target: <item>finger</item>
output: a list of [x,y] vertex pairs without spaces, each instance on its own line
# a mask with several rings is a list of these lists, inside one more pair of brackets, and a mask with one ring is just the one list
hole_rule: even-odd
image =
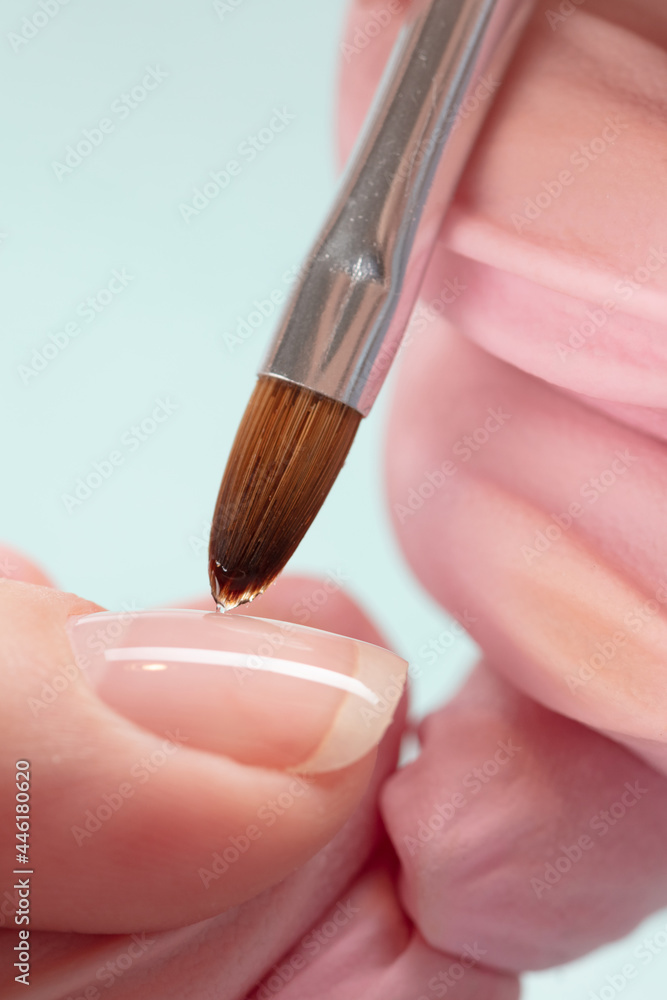
[[[265,971],[299,939],[330,904],[342,898],[347,883],[363,863],[379,834],[376,801],[383,778],[395,767],[404,711],[403,704],[380,747],[373,776],[360,804],[337,835],[313,857],[280,883],[238,907],[232,923],[224,913],[184,930],[132,935],[58,934],[31,930],[31,986],[45,990],[44,997],[76,996],[122,983],[127,1000],[163,1000],[170,990],[175,997],[190,989],[207,989],[211,982],[224,982],[230,995],[244,995]],[[277,604],[263,611],[289,621],[291,608],[317,604],[317,615],[328,615],[320,624],[330,630],[353,635],[356,628],[360,639],[370,641],[378,637],[373,625],[342,591],[331,595],[331,601],[324,603],[320,592],[328,581],[280,579],[268,594],[284,598],[282,607]],[[0,926],[13,925],[15,900],[5,898],[0,909]],[[0,951],[9,959],[17,940],[14,932],[5,931],[0,934]],[[193,968],[188,956],[196,950],[198,965]],[[205,609],[211,608],[208,597],[201,602]],[[15,996],[7,984],[7,998]],[[337,618],[332,613],[334,604],[338,610]],[[4,965],[11,968],[14,957]]]
[[451,304],[449,316],[463,332],[508,361],[549,381],[597,398],[643,406],[663,406],[666,356],[663,347],[662,320],[667,299],[667,257],[663,252],[665,224],[653,207],[662,149],[667,136],[661,97],[667,77],[667,21],[662,3],[644,3],[635,21],[623,3],[594,2],[561,23],[550,24],[543,8],[537,11],[532,26],[459,189],[456,208],[442,234],[443,245],[456,252],[434,262],[425,296],[430,299],[439,274],[456,273],[468,290]]
[[[33,900],[33,927],[111,932],[177,927],[211,916],[259,893],[314,855],[340,829],[359,803],[373,771],[376,745],[393,714],[387,701],[366,720],[352,704],[347,689],[300,682],[296,676],[268,677],[264,688],[258,679],[265,671],[249,669],[241,684],[229,681],[234,674],[195,665],[172,671],[105,669],[101,662],[120,639],[150,646],[166,641],[177,649],[182,619],[165,613],[156,632],[154,616],[128,616],[120,635],[116,618],[93,619],[82,625],[89,663],[76,671],[64,627],[68,615],[96,609],[76,597],[25,585],[6,583],[1,591],[0,618],[7,651],[3,657],[6,689],[4,738],[17,756],[30,762],[32,784],[30,850],[41,879]],[[385,652],[366,654],[372,648],[302,629],[293,642],[307,649],[306,636],[315,640],[314,659],[342,677],[346,669],[381,687],[384,666],[403,662]],[[226,623],[211,615],[216,633],[252,654],[274,635],[239,617]],[[307,750],[304,778],[280,769]],[[7,790],[14,785],[14,768],[5,757],[3,783]],[[291,638],[284,640],[290,657],[300,660]],[[164,733],[164,720],[177,727],[171,738]],[[44,684],[58,695],[44,702]],[[187,726],[178,731],[180,706]],[[132,654],[135,668],[144,665],[139,654]],[[243,744],[244,722],[251,737]]]
[[480,941],[486,964],[511,971],[541,969],[573,960],[600,945],[625,935],[649,914],[667,903],[667,854],[663,845],[667,816],[667,780],[623,748],[592,731],[534,703],[489,670],[479,668],[456,698],[422,724],[422,751],[418,760],[389,778],[383,789],[382,806],[389,833],[402,864],[402,902],[429,946],[457,955],[471,941]]
[[[360,804],[339,832],[321,851],[277,884],[231,911],[178,930],[127,935],[59,933],[30,930],[30,986],[40,1000],[58,1000],[65,996],[99,1000],[103,990],[122,986],[124,1000],[178,1000],[188,992],[204,994],[213,983],[224,984],[226,997],[244,997],[265,973],[321,918],[328,907],[347,900],[349,883],[368,857],[382,832],[377,810],[377,798],[384,778],[395,769],[401,726],[393,724],[379,747],[375,771]],[[0,926],[14,928],[0,931],[0,954],[5,960],[2,969],[12,970],[17,942],[13,911],[17,901],[5,897],[0,912]],[[13,981],[11,971],[7,971],[7,983],[1,996],[10,1000],[23,996],[24,986]]]
[[[645,0],[631,8],[622,0],[592,0],[563,14],[546,0],[538,5],[501,89],[491,85],[476,98],[483,109],[493,96],[493,104],[446,221],[422,291],[423,306],[431,313],[444,311],[465,334],[504,359],[551,382],[583,394],[632,424],[667,436],[664,400],[667,355],[664,350],[663,319],[667,302],[667,251],[664,219],[654,208],[662,175],[662,152],[667,138],[662,99],[667,81],[667,12],[659,0]],[[378,83],[398,18],[375,37],[358,38],[357,50],[342,59],[340,138],[344,157],[349,153]],[[346,40],[367,14],[359,2],[355,5]],[[473,105],[462,114],[478,113]]]
[[626,744],[657,767],[667,772],[667,667],[664,653],[667,636],[663,514],[667,485],[666,445],[609,419],[471,345],[438,320],[429,339],[418,341],[406,351],[389,432],[389,488],[397,531],[410,562],[423,583],[449,610],[467,614],[471,633],[510,680],[539,701]]
[[[277,888],[240,908],[233,924],[221,917],[175,932],[126,936],[58,935],[38,932],[30,937],[35,980],[33,986],[41,1000],[56,1000],[67,994],[95,998],[95,992],[121,984],[125,1000],[159,1000],[210,989],[211,983],[224,984],[224,996],[268,1000],[278,992],[287,1000],[321,995],[321,982],[327,982],[327,1000],[344,1000],[353,994],[366,1000],[402,1000],[406,996],[437,995],[446,986],[456,984],[465,1000],[483,996],[488,1000],[517,1000],[519,986],[514,976],[489,971],[483,964],[483,950],[478,942],[467,946],[461,955],[445,955],[430,948],[406,919],[395,892],[395,863],[379,858],[351,884],[337,868],[341,861],[348,868],[353,853],[336,838],[319,859],[319,893],[326,893],[329,904],[316,910],[314,871],[301,870],[282,884],[288,892]],[[10,935],[0,936],[0,951],[9,959]],[[23,995],[14,983],[3,996],[10,1000]],[[322,862],[327,854],[330,878],[322,883]],[[188,958],[195,950],[198,959],[195,966]]]
[[519,984],[515,977],[488,971],[483,965],[483,950],[478,944],[475,951],[469,944],[459,955],[448,955],[429,947],[406,919],[396,896],[393,865],[376,861],[349,889],[290,950],[253,991],[249,1000],[269,1000],[279,992],[283,1000],[306,1000],[322,994],[322,983],[326,983],[326,1000],[346,1000],[353,996],[363,1000],[403,1000],[407,997],[421,998],[442,996],[456,984],[456,996],[464,1000],[483,997],[487,1000],[518,1000]]

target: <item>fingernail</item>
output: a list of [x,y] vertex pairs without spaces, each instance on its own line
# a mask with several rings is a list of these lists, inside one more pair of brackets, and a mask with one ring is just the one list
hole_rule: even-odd
[[69,619],[68,633],[78,663],[101,699],[126,718],[175,742],[229,756],[242,763],[314,774],[343,768],[366,755],[380,740],[390,723],[406,682],[407,663],[386,649],[308,627],[243,616],[173,609],[119,614],[106,612]]

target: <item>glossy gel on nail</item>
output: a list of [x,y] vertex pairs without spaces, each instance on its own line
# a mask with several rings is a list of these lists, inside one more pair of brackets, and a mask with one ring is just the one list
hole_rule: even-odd
[[189,610],[168,610],[118,614],[107,612],[71,619],[68,629],[74,651],[87,666],[84,672],[102,700],[130,720],[163,736],[178,732],[185,745],[229,756],[242,763],[310,773],[339,769],[366,755],[378,743],[390,723],[406,682],[407,663],[388,650],[348,638],[302,626],[254,618]]

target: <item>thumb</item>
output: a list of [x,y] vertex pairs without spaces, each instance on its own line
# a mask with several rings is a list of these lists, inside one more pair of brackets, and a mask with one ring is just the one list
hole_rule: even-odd
[[[34,928],[108,933],[163,929],[196,922],[237,904],[282,879],[326,844],[354,811],[372,774],[377,743],[389,724],[402,689],[406,665],[390,652],[340,636],[241,616],[230,618],[193,611],[97,615],[98,606],[48,588],[5,580],[0,583],[0,680],[5,692],[0,713],[3,750],[0,769],[3,821],[20,836],[14,849],[5,842],[2,871],[29,871],[30,900],[19,904]],[[17,776],[29,782],[29,800],[15,801]],[[21,875],[9,875],[3,899],[13,898],[12,885]]]

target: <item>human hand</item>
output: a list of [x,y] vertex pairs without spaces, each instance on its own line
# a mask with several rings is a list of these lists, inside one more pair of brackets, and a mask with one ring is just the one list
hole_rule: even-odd
[[[355,882],[354,876],[370,849],[377,784],[393,767],[392,754],[344,831],[291,877],[237,908],[180,932],[166,930],[114,983],[124,997],[181,997],[186,988],[239,998],[266,972],[257,998],[279,994],[285,1000],[327,993],[328,1000],[356,995],[368,1000],[439,995],[450,976],[460,997],[516,998],[515,972],[561,962],[624,932],[667,899],[663,838],[666,799],[660,719],[664,704],[660,614],[653,611],[662,565],[658,515],[664,474],[663,415],[656,407],[662,375],[658,321],[652,320],[666,281],[660,270],[624,299],[614,286],[647,265],[661,223],[649,200],[658,163],[662,124],[652,82],[664,75],[665,19],[654,4],[600,6],[592,1],[552,30],[542,6],[469,168],[423,289],[427,326],[405,350],[390,434],[389,481],[398,534],[419,577],[450,611],[466,615],[489,660],[458,697],[424,723],[421,759],[385,782],[381,800],[384,821],[402,866],[398,876],[390,856],[380,854]],[[41,959],[66,974],[64,989],[77,996],[114,955],[124,956],[131,940],[45,933]],[[341,127],[348,145],[375,88],[397,17],[345,65]],[[569,157],[598,138],[596,126],[622,108],[630,125],[576,177]],[[511,222],[568,167],[575,179],[529,224]],[[454,456],[457,471],[408,515],[401,510],[430,473]],[[455,326],[497,358],[464,340],[436,314],[452,274],[468,287],[451,305]],[[619,299],[618,316],[607,313],[599,334],[585,333],[586,313],[608,294]],[[481,427],[489,437],[465,462],[453,447]],[[291,591],[285,603],[255,605],[257,614],[286,619],[296,598]],[[619,801],[624,811],[603,835],[589,823]],[[331,605],[308,624],[348,632]],[[574,502],[583,508],[557,538],[552,526]],[[509,415],[493,433],[485,428],[489,410],[505,405]],[[348,38],[367,21],[374,5],[355,8]],[[579,492],[594,477],[605,488],[592,504]],[[569,851],[553,885],[544,879],[548,864],[560,863],[563,844]],[[558,344],[569,345],[572,324],[583,344],[560,358]],[[621,471],[616,450],[641,458]],[[581,688],[575,682],[582,659],[592,673]],[[627,784],[638,788],[635,803],[623,802]],[[475,767],[488,779],[473,793]],[[354,919],[333,922],[341,904]],[[484,970],[486,965],[509,970],[506,976]],[[627,614],[639,615],[640,628],[626,622]],[[599,191],[611,206],[600,212]],[[593,847],[576,846],[585,834]],[[278,596],[284,580],[263,601]],[[542,532],[546,551],[535,549]]]
[[[5,959],[3,997],[21,996],[22,984],[13,983],[15,883],[14,835],[15,761],[30,763],[30,940],[31,988],[43,997],[104,996],[115,983],[125,996],[147,996],[145,978],[149,976],[156,996],[182,996],[193,975],[187,956],[197,952],[197,981],[223,981],[230,995],[242,994],[343,889],[368,856],[378,837],[377,797],[380,780],[395,766],[400,725],[386,736],[378,756],[377,743],[390,721],[400,695],[405,666],[397,657],[358,643],[297,627],[290,632],[239,614],[212,623],[226,638],[215,647],[243,649],[250,655],[311,660],[308,642],[315,635],[314,666],[379,688],[378,708],[350,731],[364,702],[341,689],[246,668],[227,669],[190,664],[170,681],[170,672],[127,670],[101,676],[101,650],[117,649],[120,636],[125,645],[194,644],[203,625],[173,613],[156,622],[140,611],[113,618],[80,619],[68,642],[67,618],[98,613],[97,605],[52,589],[43,572],[5,549],[0,594],[3,739],[2,769],[3,847],[2,947]],[[338,590],[333,590],[316,614],[318,626],[377,642],[380,637],[362,613]],[[304,579],[283,580],[253,608],[275,619],[303,618],[304,604],[320,586]]]
[[[589,1],[583,6],[540,3],[460,185],[426,277],[400,368],[387,442],[388,486],[395,527],[407,557],[423,585],[448,609],[468,622],[488,661],[459,696],[424,723],[422,757],[387,781],[382,795],[384,820],[402,862],[401,899],[429,944],[453,954],[474,937],[486,948],[485,962],[512,971],[549,967],[628,932],[645,915],[667,903],[666,856],[662,835],[667,810],[667,685],[665,681],[665,588],[662,518],[667,481],[664,326],[667,273],[664,218],[656,209],[666,135],[661,95],[667,75],[667,16],[661,4]],[[402,18],[377,15],[388,5],[359,3],[353,8],[343,51],[341,148],[345,160],[370,102]],[[473,794],[465,776],[486,761],[499,772]],[[434,806],[458,794],[466,800],[443,825]],[[512,759],[494,763],[498,740],[523,748]],[[481,105],[495,88],[480,89]]]

